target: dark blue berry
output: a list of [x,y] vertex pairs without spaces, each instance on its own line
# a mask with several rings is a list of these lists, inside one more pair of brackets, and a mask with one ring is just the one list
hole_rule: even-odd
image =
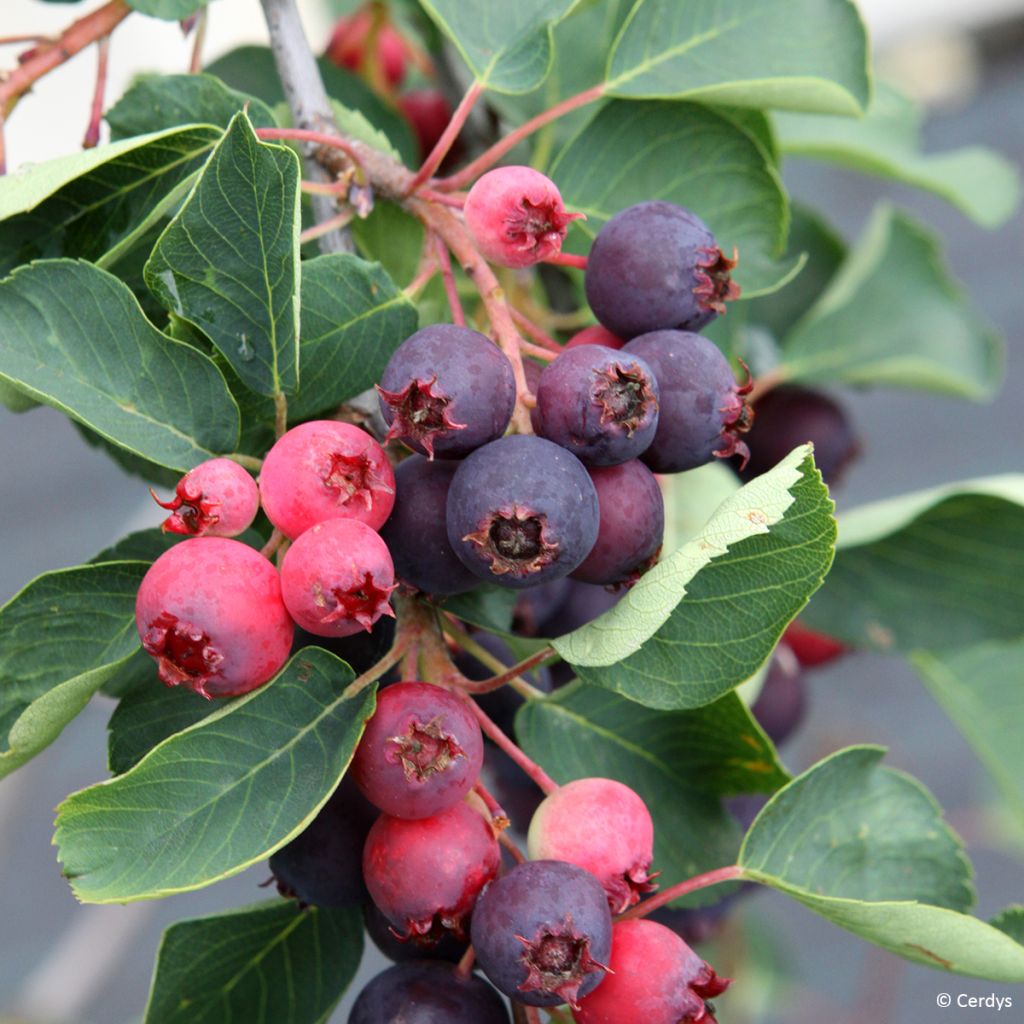
[[583,465],[568,451],[545,439],[526,435],[514,435],[500,439],[472,453],[458,468],[449,491],[447,510],[448,539],[460,560],[479,577],[506,587],[523,588],[568,575],[584,558],[596,542],[599,517],[596,491]]
[[737,260],[726,258],[707,226],[691,211],[666,201],[650,201],[631,206],[612,217],[599,232],[589,253],[585,282],[588,302],[599,321],[616,335],[627,338],[662,329],[699,330],[725,311],[725,303],[737,297],[740,291],[729,275]]
[[725,458],[738,453],[746,460],[750,453],[740,436],[750,428],[754,416],[744,396],[750,391],[750,383],[739,386],[725,357],[711,341],[699,335],[684,331],[660,330],[635,338],[622,351],[638,355],[647,361],[657,378],[660,392],[660,408],[658,428],[653,442],[640,458],[655,473],[669,473],[692,469],[710,462],[715,457]]
[[787,648],[779,647],[779,654],[773,659],[758,696],[751,708],[753,715],[774,744],[780,745],[793,733],[803,720],[806,712],[806,687],[795,658]]

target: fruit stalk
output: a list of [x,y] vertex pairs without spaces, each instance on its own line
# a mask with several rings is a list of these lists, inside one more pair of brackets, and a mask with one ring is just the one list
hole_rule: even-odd
[[501,730],[471,697],[463,696],[466,702],[479,722],[482,732],[531,778],[547,796],[559,788],[557,783]]
[[437,143],[407,186],[406,195],[411,195],[421,185],[431,178],[451,148],[483,90],[479,83],[474,82],[466,92]]
[[102,119],[107,77],[111,36],[108,34],[100,39],[97,44],[97,71],[89,121],[82,145],[84,149],[93,148],[98,144],[100,136],[100,123]]
[[698,875],[663,890],[656,895],[641,902],[626,912],[618,916],[616,920],[625,920],[644,917],[648,914],[691,892],[740,878],[743,870],[737,865],[731,865]]

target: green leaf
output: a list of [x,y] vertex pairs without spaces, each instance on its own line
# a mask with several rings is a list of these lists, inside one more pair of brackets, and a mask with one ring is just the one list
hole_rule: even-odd
[[445,601],[444,610],[462,621],[483,629],[506,634],[511,632],[514,610],[518,595],[516,591],[490,584],[481,584],[467,593],[454,596]]
[[145,268],[146,283],[166,308],[204,332],[248,387],[265,396],[298,389],[299,197],[299,160],[288,147],[259,142],[244,114],[238,114],[225,133],[184,206],[160,238]]
[[231,88],[210,74],[181,74],[177,75],[152,75],[139,78],[104,116],[111,130],[112,139],[118,139],[183,125],[207,124],[226,129],[237,113],[245,109],[250,122],[256,127],[275,127],[274,114],[268,106],[257,98]]
[[61,410],[107,440],[143,458],[172,469],[187,470],[215,454],[234,450],[239,430],[239,412],[219,371],[206,356],[162,334],[146,319],[131,291],[117,278],[85,262],[58,260],[33,263],[0,282],[0,376],[37,400]]
[[601,108],[558,156],[551,170],[567,206],[587,215],[573,230],[586,236],[588,244],[613,214],[635,203],[652,199],[669,200],[694,210],[708,224],[726,253],[737,247],[740,263],[734,275],[747,297],[774,289],[797,269],[797,261],[779,264],[788,224],[787,199],[774,164],[759,142],[728,117],[708,108],[690,103],[613,101]]
[[243,1021],[247,1024],[310,1024],[325,1021],[353,978],[362,955],[362,921],[360,911],[301,908],[293,901],[275,901],[178,923],[168,928],[162,939],[144,1024],[210,1024],[214,1022]]
[[516,3],[496,4],[486,0],[474,3],[466,0],[420,0],[421,4],[443,33],[452,41],[479,84],[488,89],[504,93],[524,93],[536,88],[549,74],[553,58],[552,26],[568,14],[580,0],[520,0]]
[[86,903],[113,903],[155,898],[200,888],[242,871],[290,841],[309,824],[343,776],[366,721],[375,708],[374,688],[347,699],[343,690],[354,674],[346,664],[322,649],[309,648],[294,656],[271,683],[227,705],[192,727],[161,742],[127,773],[71,795],[58,809],[55,843],[76,897]]
[[860,507],[841,516],[836,559],[828,580],[807,611],[806,624],[854,645],[884,650],[946,649],[993,641],[1019,640],[1024,634],[1024,551],[1016,541],[1024,530],[1024,475],[1014,474],[958,483]]
[[1007,934],[1017,942],[1024,945],[1024,906],[1017,905],[1008,907],[990,921],[993,926]]
[[[113,544],[106,547],[90,559],[90,563],[132,560],[152,562],[171,547],[187,538],[181,535],[162,532],[158,525],[151,528],[132,532]],[[248,529],[234,538],[258,550],[264,545],[265,539],[256,530]],[[153,510],[153,518],[157,520],[166,515],[154,503]]]
[[296,397],[289,404],[289,416],[294,419],[303,419],[332,408],[377,383],[391,354],[417,328],[416,308],[398,289],[382,267],[349,254],[331,254],[317,257],[302,263],[302,385]]
[[622,30],[608,63],[608,94],[638,98],[694,98],[737,106],[768,107],[857,115],[866,107],[870,93],[866,33],[855,6],[848,0],[717,0],[713,3],[680,3],[676,0],[639,0]]
[[[360,112],[373,127],[383,133],[408,166],[417,166],[419,149],[409,124],[394,108],[378,97],[358,75],[338,67],[325,58],[320,58],[317,63],[329,97],[350,110]],[[235,89],[259,98],[272,107],[282,103],[285,99],[271,51],[266,46],[241,46],[210,63],[205,70]]]
[[940,392],[973,399],[985,399],[993,393],[1000,378],[1000,344],[979,313],[958,290],[943,267],[938,242],[911,218],[883,206],[877,210],[860,241],[847,257],[822,296],[784,340],[783,358],[779,371],[786,380],[899,387]]
[[990,643],[964,649],[938,653],[920,651],[912,654],[911,660],[931,693],[962,732],[974,751],[993,777],[1016,814],[1024,821],[1024,749],[1021,744],[1020,727],[1024,717],[1024,639],[1009,643]]
[[878,748],[856,747],[843,750],[820,762],[775,795],[754,822],[744,842],[739,861],[745,878],[773,887],[857,935],[915,962],[969,975],[1011,982],[1024,980],[1024,948],[997,929],[963,913],[973,902],[970,867],[959,840],[942,821],[941,812],[930,793],[914,779],[879,765],[884,752]]
[[128,5],[141,13],[165,20],[174,21],[183,20],[206,5],[207,0],[126,0]]
[[661,872],[660,884],[667,886],[735,860],[740,837],[736,821],[721,805],[722,796],[752,792],[771,793],[789,780],[771,744],[734,693],[695,711],[656,712],[594,687],[571,684],[545,699],[527,701],[516,717],[516,735],[524,749],[559,783],[592,776],[613,778],[631,787],[642,797],[651,812],[655,826],[654,869]]
[[223,133],[212,126],[192,125],[116,142],[45,162],[0,178],[0,276],[18,265],[44,257],[79,257],[110,266],[136,243],[140,237],[185,195],[195,175]]
[[0,779],[46,748],[83,708],[93,694],[139,646],[134,617],[135,596],[147,565],[134,562],[114,562],[46,573],[34,580],[0,609]]
[[806,446],[801,446],[769,472],[755,479],[724,501],[699,534],[648,572],[612,609],[590,623],[551,642],[585,682],[602,686],[647,706],[665,709],[687,709],[709,704],[752,676],[769,656],[784,629],[820,585],[831,563],[835,530],[831,502]]
[[1013,164],[997,154],[981,147],[967,147],[950,152],[926,155],[920,152],[921,113],[911,101],[889,86],[879,85],[864,117],[858,120],[817,115],[777,114],[775,123],[783,153],[827,160],[851,169],[909,184],[940,196],[985,227],[997,227],[1010,217],[1020,202],[1020,181]]

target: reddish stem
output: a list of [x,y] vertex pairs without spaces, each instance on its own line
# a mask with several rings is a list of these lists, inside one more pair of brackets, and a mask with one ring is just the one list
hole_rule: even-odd
[[424,184],[432,177],[457,138],[476,102],[483,90],[480,84],[474,81],[463,97],[438,141],[419,169],[408,184],[405,195],[411,195],[420,186]]
[[466,320],[458,294],[451,263],[449,251],[443,240],[435,234],[433,238],[434,247],[436,252],[447,298],[454,324],[461,327],[466,327]]
[[464,980],[469,978],[472,973],[475,957],[475,952],[471,944],[466,950],[462,957],[459,961],[455,971],[455,975]]
[[765,395],[780,385],[784,379],[781,373],[777,370],[771,370],[755,379],[751,389],[747,397],[749,403],[754,404]]
[[689,893],[741,877],[742,869],[737,864],[704,873],[674,885],[643,901],[616,918],[617,921],[643,917],[655,910]]
[[588,257],[569,253],[559,252],[559,253],[544,260],[543,263],[572,267],[586,271],[588,264]]
[[524,863],[527,859],[523,853],[506,832],[502,831],[498,837],[498,843],[507,850],[516,862],[517,864]]
[[21,44],[26,43],[38,44],[45,43],[51,43],[52,41],[49,37],[40,35],[30,34],[15,35],[0,37],[0,46]]
[[[546,348],[534,345],[524,340],[520,344],[521,351],[525,354],[549,362],[557,358],[557,354]],[[531,408],[535,407],[535,402],[531,404],[528,400],[527,405]]]
[[446,193],[440,192],[424,187],[420,187],[417,192],[418,197],[432,202],[458,209],[462,209],[465,205],[466,193],[462,192],[456,193]]
[[304,244],[331,232],[347,226],[354,217],[353,210],[347,209],[326,220],[307,229],[300,233],[300,244]]
[[604,84],[599,84],[559,103],[524,123],[488,149],[464,168],[454,174],[435,183],[437,188],[447,191],[459,189],[475,179],[478,175],[490,168],[524,139],[547,124],[566,114],[601,98],[604,94]]
[[100,136],[100,124],[102,119],[109,60],[109,53],[111,36],[108,34],[100,39],[97,44],[97,73],[89,121],[82,145],[84,149],[93,148],[98,144]]
[[563,346],[559,345],[556,341],[543,332],[536,324],[514,307],[510,307],[512,318],[522,330],[541,346],[546,348],[557,354],[563,350]]
[[559,788],[557,783],[537,764],[524,753],[486,714],[472,698],[465,694],[464,700],[476,716],[482,731],[530,777],[547,796]]
[[258,128],[255,132],[256,136],[264,141],[277,140],[304,141],[339,150],[347,156],[355,167],[357,179],[361,185],[367,180],[364,166],[359,155],[354,146],[343,138],[329,133],[299,128]]
[[472,788],[484,803],[491,815],[492,825],[499,834],[510,826],[510,818],[490,791],[478,780]]
[[207,29],[209,8],[205,5],[198,13],[194,31],[195,33],[189,67],[189,73],[198,75],[202,69],[202,50],[204,45]]

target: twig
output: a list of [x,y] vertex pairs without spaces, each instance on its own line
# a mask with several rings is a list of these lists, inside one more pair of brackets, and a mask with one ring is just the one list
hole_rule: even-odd
[[506,831],[502,831],[498,837],[498,843],[506,849],[517,863],[525,863],[526,857]]
[[479,83],[474,81],[463,97],[438,141],[419,169],[408,184],[405,195],[410,195],[430,179],[440,165],[454,143],[474,106],[483,90]]
[[[254,133],[262,140],[279,140],[302,141],[313,143],[329,148],[337,149],[344,153],[352,163],[356,172],[356,179],[361,185],[367,182],[366,172],[359,154],[351,143],[337,134],[302,128],[258,128]],[[335,184],[332,180],[329,184],[333,186]],[[318,181],[324,182],[321,176]],[[303,182],[308,186],[310,182]]]
[[[547,348],[543,348],[523,340],[520,344],[521,353],[549,362],[554,360],[558,354]],[[534,407],[535,403],[528,403],[531,408]]]
[[547,695],[521,677],[522,673],[527,671],[554,655],[554,648],[546,647],[510,668],[506,666],[449,618],[442,618],[442,629],[463,649],[486,667],[492,669],[497,675],[485,680],[476,681],[463,678],[459,680],[460,688],[475,694],[486,693],[507,684],[528,699],[542,699]]
[[586,271],[588,264],[588,257],[569,253],[560,252],[542,261],[549,264],[572,267]]
[[11,45],[15,45],[27,43],[37,44],[44,43],[52,43],[51,37],[33,34],[26,34],[22,35],[15,35],[0,37],[0,46]]
[[559,788],[557,783],[535,762],[505,734],[469,695],[463,695],[465,701],[476,717],[484,734],[490,739],[520,767],[529,778],[548,796]]
[[274,395],[275,409],[275,436],[279,439],[287,430],[287,416],[288,410],[286,397],[283,393],[279,392]]
[[454,324],[463,327],[467,324],[458,293],[451,263],[449,251],[443,240],[435,234],[433,238],[434,246]]
[[102,119],[109,60],[109,54],[111,37],[108,33],[97,42],[97,69],[96,80],[89,121],[82,145],[86,149],[95,147],[99,143],[100,133],[100,123]]
[[354,218],[354,212],[347,208],[324,221],[300,232],[300,245],[321,238],[331,232],[347,226]]
[[198,74],[202,69],[202,51],[205,41],[208,23],[209,7],[205,5],[198,13],[194,31],[195,32],[189,67],[189,73]]
[[550,337],[539,327],[516,308],[510,307],[512,317],[519,327],[536,342],[556,354],[561,353],[564,347]]
[[639,903],[629,910],[618,916],[615,920],[624,920],[643,917],[655,910],[691,892],[736,879],[741,876],[742,870],[737,864],[704,873],[676,884]]
[[755,404],[760,399],[780,385],[784,379],[781,373],[777,370],[771,370],[759,376],[753,381],[753,385],[747,399],[751,404]]
[[446,193],[440,192],[424,187],[420,187],[417,191],[417,196],[422,199],[458,209],[462,209],[465,205],[466,193],[462,192],[454,193]]
[[402,658],[405,652],[405,642],[400,636],[388,653],[346,687],[342,695],[343,699],[350,699],[355,696],[370,684],[378,679]]
[[286,539],[285,535],[275,528],[267,542],[260,550],[260,554],[269,560],[277,551]]

